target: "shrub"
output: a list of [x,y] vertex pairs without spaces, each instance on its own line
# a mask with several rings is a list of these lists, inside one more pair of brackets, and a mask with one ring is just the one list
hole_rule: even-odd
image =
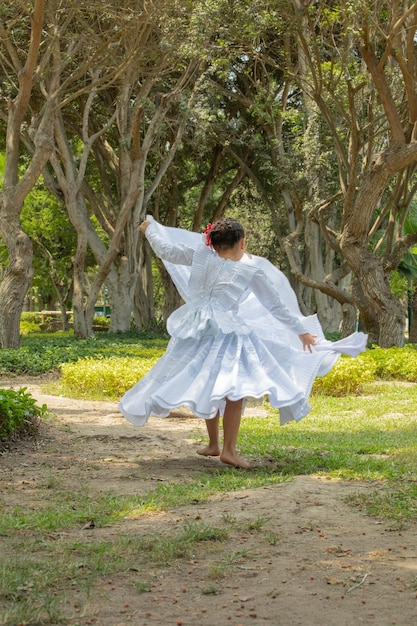
[[41,331],[39,324],[32,322],[21,322],[20,325],[20,334],[23,335],[27,335],[31,333],[37,333]]
[[22,335],[26,335],[30,333],[35,333],[40,332],[41,317],[39,313],[33,312],[24,312],[21,314],[20,325],[20,332]]
[[166,335],[140,331],[120,334],[99,333],[96,338],[82,339],[75,339],[72,333],[58,332],[47,334],[33,334],[23,337],[21,348],[0,350],[0,375],[13,375],[26,374],[35,376],[58,369],[63,363],[74,362],[87,357],[114,356],[135,357],[160,356],[167,343]]
[[[63,374],[61,379],[66,390],[60,389],[60,393],[67,393],[74,396],[116,399],[144,375],[163,353],[168,341],[167,335],[146,330],[120,334],[98,333],[95,338],[85,339],[75,339],[71,333],[33,334],[22,337],[22,348],[15,350],[0,349],[0,374],[13,375],[22,374],[37,375],[61,368]],[[316,380],[312,392],[338,396],[361,393],[365,384],[378,380],[397,380],[417,383],[417,345],[408,344],[405,348],[383,349],[375,346],[354,359],[342,356],[329,374]],[[64,364],[77,364],[70,367]]]
[[368,351],[353,359],[349,357],[341,356],[331,371],[324,376],[316,379],[313,386],[313,393],[335,396],[343,396],[351,394],[359,394],[362,390],[365,383],[371,382],[375,379],[376,364],[368,356]]
[[87,358],[74,363],[63,364],[61,368],[62,375],[59,386],[62,393],[78,397],[84,397],[117,400],[132,386],[149,371],[159,358],[159,354],[152,357],[138,358],[122,358],[118,357],[104,358]]
[[9,389],[0,389],[0,443],[9,440],[16,436],[20,436],[36,429],[39,423],[39,419],[47,414],[47,409],[46,405],[39,407],[34,399],[24,386],[17,391]]
[[110,326],[110,318],[105,316],[95,316],[93,322],[93,329],[102,329],[104,330],[109,328]]
[[409,344],[402,348],[395,347],[387,349],[374,347],[361,354],[354,359],[342,356],[331,371],[323,377],[316,379],[312,392],[327,395],[338,396],[361,393],[364,384],[377,380],[393,380],[409,382],[417,382],[417,352],[416,345]]
[[417,349],[415,344],[408,344],[403,348],[394,347],[387,349],[376,347],[371,350],[367,353],[374,361],[376,368],[375,372],[378,378],[385,380],[399,380],[411,382],[417,382]]
[[41,322],[41,314],[38,312],[22,312],[20,320],[22,321],[20,322],[27,322],[36,324],[40,324]]

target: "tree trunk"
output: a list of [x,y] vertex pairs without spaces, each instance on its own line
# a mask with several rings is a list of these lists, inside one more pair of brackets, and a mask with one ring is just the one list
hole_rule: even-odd
[[381,259],[374,256],[367,248],[353,244],[347,246],[345,241],[343,250],[349,264],[355,270],[355,287],[353,291],[354,297],[369,336],[370,343],[377,343],[380,347],[387,348],[395,346],[402,347],[404,343],[404,337],[406,318],[406,313],[402,305],[392,293],[389,284],[389,278],[384,271]]
[[[133,304],[129,295],[129,291],[125,289],[121,296],[117,298],[112,298],[112,291],[109,287],[109,302],[111,311],[109,332],[116,333],[123,333],[127,332],[131,329],[131,325]],[[121,284],[118,290],[120,293]]]
[[164,266],[160,263],[160,272],[161,278],[164,288],[164,295],[163,318],[165,325],[168,318],[173,311],[179,307],[181,303],[181,299],[179,294],[169,275]]
[[[322,282],[327,274],[332,272],[334,265],[334,251],[328,249],[324,249],[320,228],[315,224],[308,220],[305,226],[305,239],[310,265],[310,277],[316,281]],[[340,303],[317,289],[314,293],[315,307],[318,317],[324,330],[328,332],[336,332],[339,330],[342,318],[342,309]]]
[[153,289],[152,266],[152,255],[150,247],[146,242],[141,242],[144,244],[139,247],[139,255],[137,267],[137,280],[135,285],[133,314],[134,312],[134,325],[136,329],[146,328],[153,319],[155,315],[154,308]]
[[78,338],[86,338],[93,335],[92,326],[88,325],[86,314],[85,303],[88,294],[88,290],[86,284],[86,279],[84,270],[87,247],[87,240],[84,232],[80,228],[77,231],[77,250],[72,260],[74,269],[73,294],[74,337]]
[[114,271],[110,273],[105,282],[108,289],[108,294],[111,313],[110,318],[110,323],[109,332],[128,332],[131,328],[131,324],[133,304],[133,299],[131,294],[132,290],[132,282],[129,270],[129,263],[127,258],[123,257],[119,264],[119,272]]
[[155,314],[153,306],[153,300],[150,300],[146,292],[142,283],[138,281],[134,297],[134,306],[133,310],[134,322],[134,327],[137,329],[142,329],[148,327],[154,318]]
[[409,328],[409,343],[417,343],[417,284],[416,282],[412,296],[411,314],[411,318]]
[[[70,288],[66,289],[60,284],[57,271],[56,272],[55,260],[52,254],[42,242],[38,240],[37,243],[48,263],[49,267],[49,275],[55,291],[59,305],[59,308],[61,312],[62,322],[62,329],[64,332],[69,330],[69,319],[67,313],[67,304],[69,293],[72,289],[72,282]],[[48,306],[48,310],[52,310],[50,306]]]
[[414,142],[410,144],[392,145],[375,157],[372,167],[363,178],[353,206],[345,206],[345,223],[339,241],[342,253],[360,286],[360,297],[356,302],[362,317],[365,321],[370,340],[385,348],[395,346],[402,347],[404,343],[404,336],[406,320],[406,310],[391,291],[389,282],[390,274],[384,267],[386,259],[379,257],[369,249],[368,240],[370,217],[377,206],[388,183],[396,173],[417,160],[417,144]]
[[[94,303],[88,308],[89,285],[85,272],[85,265],[88,242],[88,217],[84,199],[81,189],[83,177],[83,171],[81,166],[78,170],[72,153],[70,143],[67,137],[63,116],[58,114],[55,121],[54,130],[58,150],[52,155],[51,162],[64,197],[69,218],[76,232],[77,238],[77,247],[73,259],[73,298],[74,336],[78,338],[85,338],[93,336],[92,322],[94,315]],[[84,149],[83,158],[89,151],[89,145]],[[57,159],[59,154],[61,161]]]
[[342,304],[342,320],[340,329],[342,337],[346,337],[355,331],[357,327],[357,311],[356,307],[348,303]]
[[399,303],[393,302],[392,305],[393,309],[392,312],[386,309],[381,310],[379,318],[380,328],[378,345],[382,348],[388,348],[396,346],[403,347],[404,343],[405,319],[405,315],[401,308],[396,306]]
[[9,220],[0,218],[0,232],[8,250],[9,262],[5,270],[3,279],[0,288],[0,347],[5,348],[18,348],[20,344],[20,319],[26,294],[31,284],[33,273],[32,259],[33,255],[32,244],[30,240],[22,230],[18,219],[12,220],[10,215]]
[[67,311],[66,301],[60,297],[58,298],[59,304],[59,308],[61,312],[62,328],[64,332],[69,330],[69,320],[68,316]]

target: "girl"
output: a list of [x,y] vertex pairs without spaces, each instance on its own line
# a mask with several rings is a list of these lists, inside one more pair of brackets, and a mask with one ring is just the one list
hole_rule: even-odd
[[[248,470],[251,464],[236,453],[236,445],[244,402],[248,397],[259,398],[267,395],[272,406],[280,409],[282,423],[292,419],[299,420],[309,412],[308,397],[314,377],[329,370],[338,358],[338,352],[348,352],[352,344],[336,346],[324,340],[320,325],[315,319],[314,335],[309,322],[294,307],[293,291],[285,285],[286,300],[291,301],[293,311],[283,302],[269,263],[260,257],[250,258],[245,253],[244,229],[240,223],[230,218],[221,219],[205,229],[205,244],[195,240],[195,234],[163,227],[148,217],[138,229],[145,234],[154,251],[164,262],[186,303],[173,313],[166,323],[171,338],[165,354],[150,371],[122,397],[119,406],[121,413],[135,425],[144,425],[151,414],[165,418],[175,406],[188,406],[196,416],[206,419],[209,443],[197,452],[205,456],[220,456],[221,462]],[[353,354],[364,350],[366,339],[364,335],[354,342]],[[221,450],[219,438],[219,415],[223,416],[223,446]],[[318,334],[321,351],[315,350]]]

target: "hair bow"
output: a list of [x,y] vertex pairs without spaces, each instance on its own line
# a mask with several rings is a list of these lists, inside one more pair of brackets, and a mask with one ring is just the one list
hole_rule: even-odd
[[208,223],[206,227],[203,232],[204,232],[205,238],[205,242],[206,246],[211,246],[211,239],[210,232],[213,226],[213,224],[212,223]]

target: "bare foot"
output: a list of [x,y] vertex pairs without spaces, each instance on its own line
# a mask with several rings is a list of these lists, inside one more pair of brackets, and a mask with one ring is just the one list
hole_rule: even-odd
[[219,456],[220,454],[220,448],[217,446],[207,445],[206,447],[198,449],[197,454],[204,456]]
[[232,455],[228,456],[223,453],[220,455],[220,459],[223,463],[234,466],[234,467],[244,469],[251,469],[252,467],[251,463],[242,458],[237,455]]

